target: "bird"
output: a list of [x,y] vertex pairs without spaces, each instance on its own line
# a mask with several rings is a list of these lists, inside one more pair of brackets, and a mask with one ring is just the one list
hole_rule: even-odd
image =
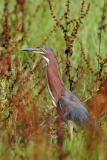
[[58,61],[54,52],[49,46],[41,46],[34,48],[29,48],[21,49],[19,50],[28,52],[29,51],[40,55],[45,59],[46,63],[46,73],[47,85],[50,96],[53,104],[56,108],[57,112],[61,118],[67,125],[69,128],[71,139],[73,139],[73,130],[75,125],[79,127],[80,128],[86,127],[89,123],[90,121],[90,115],[88,111],[84,106],[80,100],[74,95],[72,91],[66,88],[60,77]]

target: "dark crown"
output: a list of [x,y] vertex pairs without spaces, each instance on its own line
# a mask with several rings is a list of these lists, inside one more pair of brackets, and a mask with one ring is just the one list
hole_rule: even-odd
[[53,50],[48,46],[40,46],[36,48],[43,48],[48,51],[53,52]]

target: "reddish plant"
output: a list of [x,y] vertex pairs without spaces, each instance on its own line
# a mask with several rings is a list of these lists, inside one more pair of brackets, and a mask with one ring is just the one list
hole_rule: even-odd
[[83,46],[82,42],[80,42],[81,52],[83,56],[85,63],[86,61],[87,67],[90,71],[90,72],[94,73],[93,69],[92,68],[89,63],[88,59],[86,57]]
[[[89,11],[90,7],[90,3],[89,3],[85,12],[84,8],[85,2],[86,1],[82,0],[81,6],[80,17],[76,19],[72,19],[69,17],[70,11],[70,7],[71,1],[67,0],[66,3],[66,11],[65,11],[63,16],[58,20],[58,19],[55,15],[51,1],[52,0],[48,0],[49,5],[51,13],[52,16],[56,24],[56,25],[52,31],[51,31],[49,35],[53,33],[57,28],[57,26],[58,28],[59,26],[62,31],[64,35],[64,37],[66,44],[65,54],[67,55],[66,58],[66,66],[64,71],[68,78],[69,79],[70,89],[72,89],[72,82],[70,74],[70,70],[71,66],[69,59],[69,55],[70,57],[73,53],[73,49],[74,41],[77,37],[78,32],[81,24],[82,24],[82,19],[86,17]],[[68,29],[70,24],[72,24],[72,30],[70,29]],[[60,22],[63,20],[65,21],[65,25]]]
[[99,87],[99,91],[98,89],[96,96],[93,97],[92,103],[90,109],[90,110],[92,117],[98,121],[100,121],[100,119],[105,118],[107,118],[107,80],[106,78],[105,82],[101,83]]

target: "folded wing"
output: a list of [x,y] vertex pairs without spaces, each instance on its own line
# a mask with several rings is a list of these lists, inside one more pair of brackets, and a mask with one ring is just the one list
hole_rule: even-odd
[[57,110],[59,114],[63,119],[63,120],[67,122],[67,121],[71,120],[72,121],[77,125],[79,126],[83,126],[87,124],[88,124],[88,123],[90,119],[90,117],[88,111],[82,104],[77,97],[73,99],[68,98],[64,96],[61,96],[57,104]]

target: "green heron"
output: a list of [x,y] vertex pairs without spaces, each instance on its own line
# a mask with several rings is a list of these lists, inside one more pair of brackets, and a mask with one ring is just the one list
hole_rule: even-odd
[[35,53],[39,53],[45,60],[47,65],[46,66],[46,76],[48,89],[54,106],[56,107],[58,113],[61,117],[66,123],[69,126],[71,134],[71,138],[73,138],[73,128],[75,124],[79,126],[83,127],[87,125],[90,119],[90,116],[87,109],[86,109],[78,98],[69,90],[65,87],[60,77],[60,75],[58,69],[58,62],[54,52],[53,51],[50,47],[46,46],[39,46],[41,47],[31,48],[21,49],[21,51],[31,51]]

